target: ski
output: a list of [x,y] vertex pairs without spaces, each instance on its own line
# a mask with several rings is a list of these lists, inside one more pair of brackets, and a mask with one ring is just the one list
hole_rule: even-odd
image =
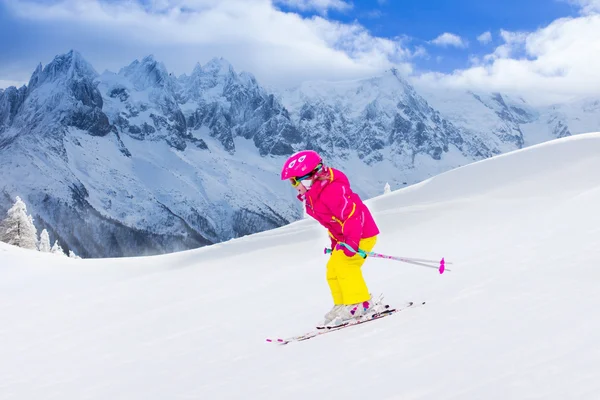
[[266,338],[267,342],[281,345],[285,345],[294,342],[298,342],[308,340],[321,335],[344,329],[350,327],[366,323],[390,316],[400,311],[410,308],[414,308],[420,306],[425,305],[425,302],[416,303],[414,302],[410,302],[398,308],[387,309],[381,312],[370,315],[363,319],[361,319],[337,326],[328,328],[319,328],[301,335],[285,338]]

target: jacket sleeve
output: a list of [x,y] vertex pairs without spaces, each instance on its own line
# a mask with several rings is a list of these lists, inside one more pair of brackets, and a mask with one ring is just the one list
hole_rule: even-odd
[[333,217],[341,226],[344,242],[350,246],[357,251],[362,234],[363,224],[359,205],[354,202],[351,190],[346,184],[333,182],[328,189],[328,193],[324,200]]

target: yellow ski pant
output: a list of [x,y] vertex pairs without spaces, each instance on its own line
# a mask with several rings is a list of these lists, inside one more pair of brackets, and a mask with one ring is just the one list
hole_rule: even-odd
[[[327,265],[327,271],[326,275],[333,299],[335,305],[347,305],[359,303],[367,300],[371,297],[363,276],[361,268],[365,261],[360,255],[356,254],[351,257],[347,257],[342,250],[334,250],[331,255]],[[374,236],[369,238],[361,239],[359,244],[359,248],[367,252],[372,251],[378,237]]]

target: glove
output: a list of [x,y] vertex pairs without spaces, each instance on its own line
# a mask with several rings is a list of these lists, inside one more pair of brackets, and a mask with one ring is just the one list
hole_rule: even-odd
[[349,249],[344,246],[340,244],[337,244],[335,248],[337,250],[342,250],[347,257],[353,257],[356,253],[356,251],[349,250]]

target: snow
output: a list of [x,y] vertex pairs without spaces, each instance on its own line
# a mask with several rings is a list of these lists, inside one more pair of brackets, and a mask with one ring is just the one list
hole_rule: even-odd
[[264,342],[266,337],[300,334],[310,328],[330,307],[322,249],[328,242],[326,234],[313,220],[302,220],[285,227],[190,251],[150,257],[76,260],[0,244],[0,398],[5,399],[276,399],[341,398],[411,399],[596,399],[600,397],[600,349],[597,344],[600,271],[595,263],[600,256],[600,156],[600,133],[590,133],[548,142],[464,166],[369,201],[382,232],[375,251],[402,257],[441,258],[453,262],[452,271],[439,276],[434,270],[387,260],[369,259],[363,270],[372,293],[383,292],[391,305],[407,300],[428,301],[424,307],[405,311],[385,319],[283,347]]
[[[279,175],[279,164],[258,155],[251,141],[241,138],[236,141],[237,151],[235,155],[228,154],[211,136],[203,137],[211,151],[207,151],[188,146],[185,151],[176,151],[163,142],[140,141],[123,134],[122,141],[132,154],[131,158],[121,156],[113,140],[91,136],[79,130],[71,129],[65,140],[65,147],[68,155],[69,167],[76,179],[90,189],[88,201],[100,212],[111,218],[117,218],[128,226],[152,230],[159,233],[168,233],[172,227],[164,221],[163,204],[181,215],[186,213],[186,204],[191,204],[199,209],[215,211],[217,215],[208,212],[203,215],[210,220],[213,226],[228,231],[226,213],[231,207],[241,206],[262,193],[262,200],[268,204],[275,204],[282,208],[283,200],[295,205],[285,194],[272,188],[282,187]],[[260,211],[262,204],[251,201],[245,208]]]
[[538,120],[521,126],[528,144],[535,144],[552,139],[552,135],[550,131],[552,126],[559,122],[567,126],[572,134],[577,134],[585,131],[592,126],[600,126],[600,98],[584,98],[567,103],[551,106],[543,110]]

